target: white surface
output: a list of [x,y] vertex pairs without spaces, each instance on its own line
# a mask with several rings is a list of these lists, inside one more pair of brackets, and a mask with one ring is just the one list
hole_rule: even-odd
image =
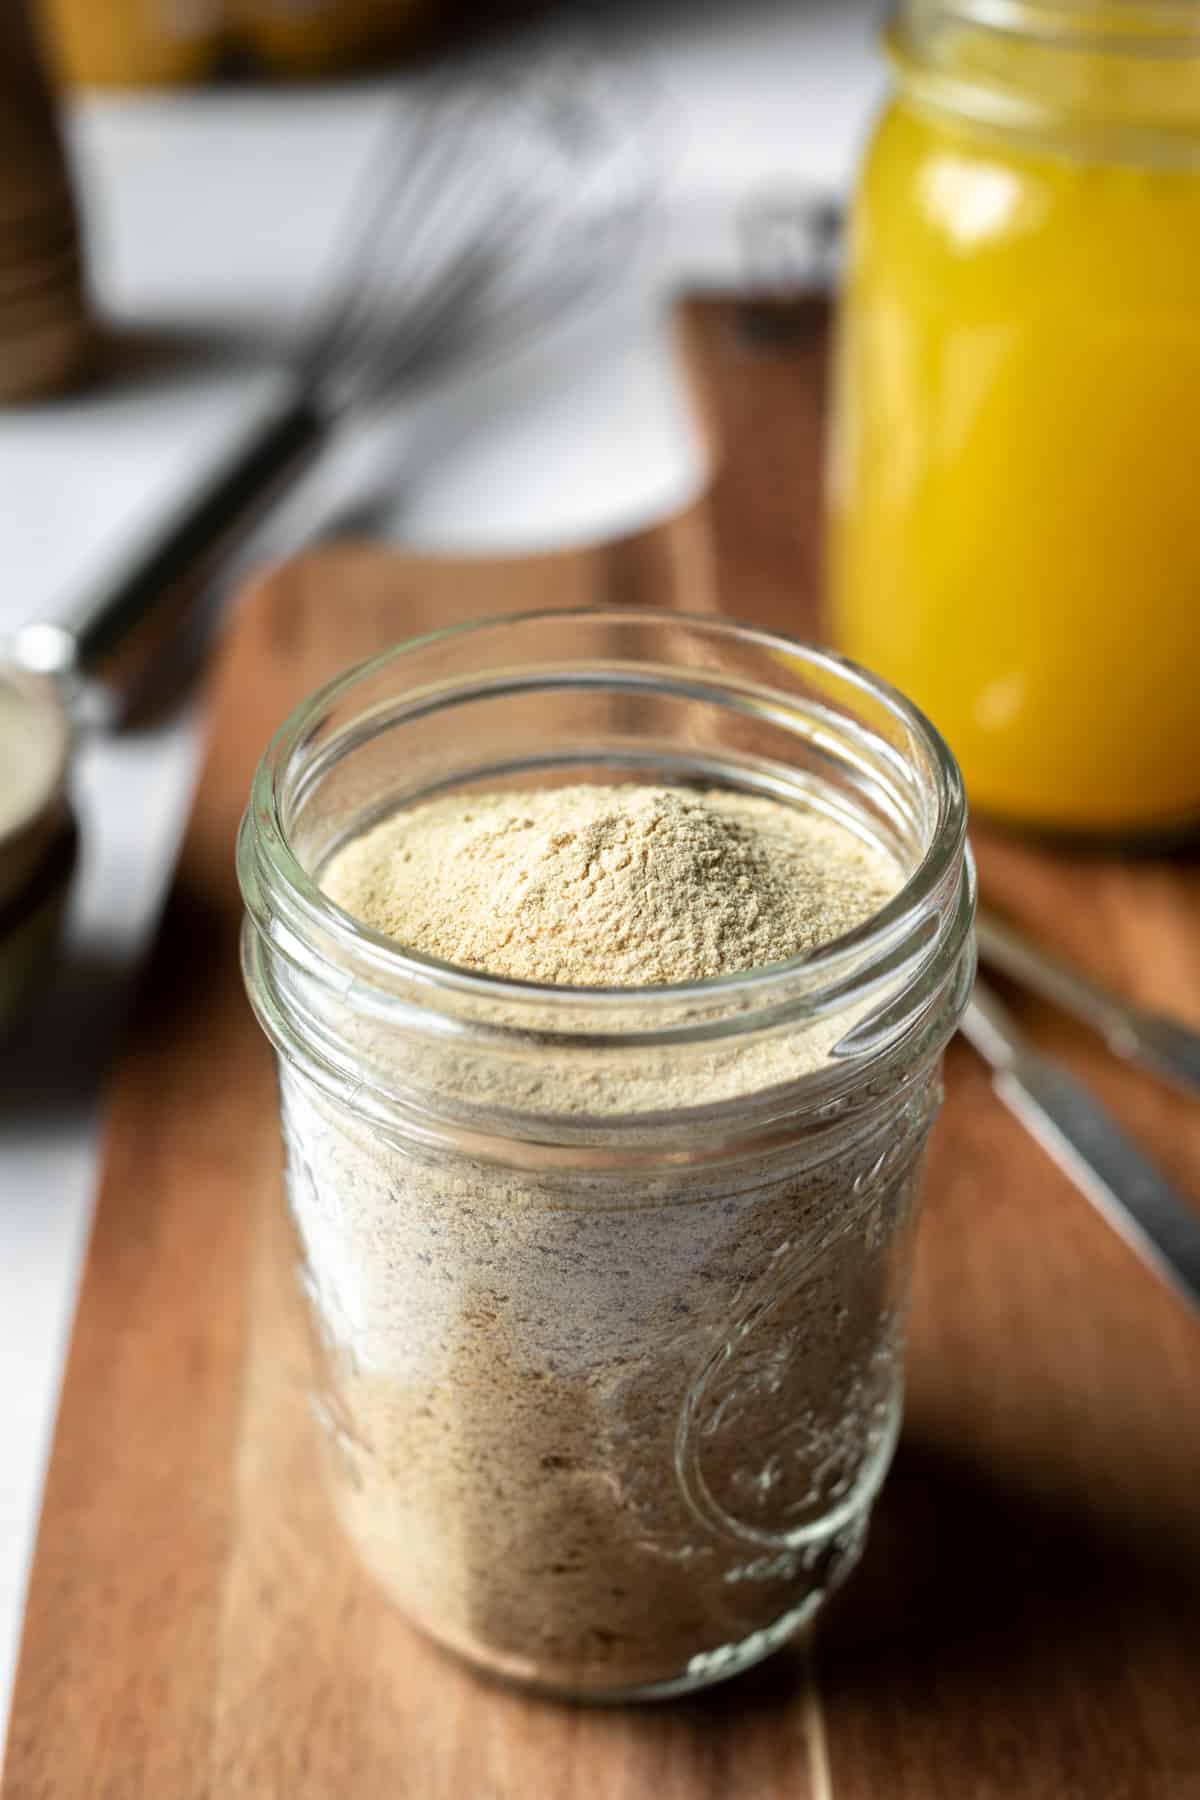
[[[363,87],[276,94],[244,91],[89,104],[73,123],[93,242],[96,292],[129,337],[121,378],[88,398],[0,416],[0,634],[31,618],[60,616],[96,573],[128,554],[159,511],[274,391],[263,350],[318,281],[330,229],[380,116],[381,92]],[[448,547],[538,547],[627,529],[674,508],[694,490],[703,472],[667,355],[661,296],[689,274],[737,272],[731,210],[750,188],[780,181],[843,184],[879,83],[863,0],[788,1],[784,6],[688,7],[606,16],[655,75],[666,97],[672,160],[668,221],[643,286],[616,297],[537,359],[425,400],[322,478],[323,503],[384,482],[390,531],[409,542]],[[0,1733],[7,1710],[44,1466],[95,1182],[99,1090],[128,977],[156,916],[188,795],[196,730],[186,719],[143,737],[86,750],[77,790],[87,849],[73,909],[69,956],[31,1038],[0,1056],[0,1678]],[[310,489],[300,512],[322,499]]]

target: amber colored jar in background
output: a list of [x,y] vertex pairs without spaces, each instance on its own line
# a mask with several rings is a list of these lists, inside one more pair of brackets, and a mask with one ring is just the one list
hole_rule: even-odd
[[72,85],[130,87],[182,85],[204,80],[215,73],[226,58],[246,59],[267,74],[288,78],[329,73],[383,59],[419,44],[448,7],[447,0],[40,0],[47,38],[58,73]]
[[439,9],[439,0],[324,0],[324,5],[300,0],[229,0],[232,33],[239,47],[247,48],[261,65],[276,75],[301,76],[320,74],[397,53],[425,35]]
[[79,232],[70,175],[50,93],[23,0],[2,0],[0,7],[0,283],[0,403],[26,402],[57,391],[75,379],[87,364],[92,344],[92,332],[85,297]]
[[40,0],[43,26],[50,55],[59,77],[74,86],[148,87],[196,82],[211,74],[222,52],[225,26],[225,0]]
[[832,633],[839,648],[909,693],[946,735],[962,769],[973,808],[1025,826],[1129,838],[1156,837],[1200,822],[1200,8],[1173,0],[908,0],[886,34],[897,87],[868,148],[853,214],[837,363],[829,480]]

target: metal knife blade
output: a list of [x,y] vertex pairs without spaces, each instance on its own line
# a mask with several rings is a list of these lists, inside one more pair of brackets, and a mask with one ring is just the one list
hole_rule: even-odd
[[1200,1313],[1200,1213],[1182,1197],[1081,1082],[1028,1044],[1009,1012],[984,984],[978,982],[962,1023],[963,1033],[992,1068],[995,1093],[1109,1223],[1154,1273]]

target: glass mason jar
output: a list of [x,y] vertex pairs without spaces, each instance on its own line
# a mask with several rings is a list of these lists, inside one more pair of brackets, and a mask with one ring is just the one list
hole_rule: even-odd
[[1191,0],[908,0],[886,34],[897,87],[868,148],[853,214],[837,363],[829,480],[832,634],[838,647],[902,687],[942,729],[961,765],[972,807],[1026,826],[1105,836],[1158,837],[1200,823],[1200,513],[1194,483],[1200,456],[1200,15]]
[[[314,1394],[338,1511],[366,1566],[416,1625],[485,1669],[563,1695],[626,1699],[696,1688],[752,1664],[798,1631],[855,1561],[900,1425],[905,1308],[922,1151],[940,1096],[940,1060],[972,979],[972,884],[959,775],[940,738],[905,700],[834,657],[729,622],[638,610],[527,614],[420,637],[331,683],[292,714],[261,761],[239,842],[247,989],[278,1056],[291,1215],[316,1348]],[[658,989],[567,989],[496,979],[407,951],[341,912],[317,884],[334,849],[396,808],[448,789],[645,779],[742,789],[815,805],[893,849],[908,880],[879,916],[816,954],[764,970]]]

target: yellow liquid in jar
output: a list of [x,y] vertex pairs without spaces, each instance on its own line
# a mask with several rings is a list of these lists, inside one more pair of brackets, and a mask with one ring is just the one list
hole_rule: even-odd
[[1135,831],[1200,816],[1200,165],[1122,167],[986,134],[896,101],[878,127],[859,188],[839,349],[829,481],[831,616],[837,647],[898,685],[934,719],[959,759],[973,806],[1022,823],[1096,831]]

